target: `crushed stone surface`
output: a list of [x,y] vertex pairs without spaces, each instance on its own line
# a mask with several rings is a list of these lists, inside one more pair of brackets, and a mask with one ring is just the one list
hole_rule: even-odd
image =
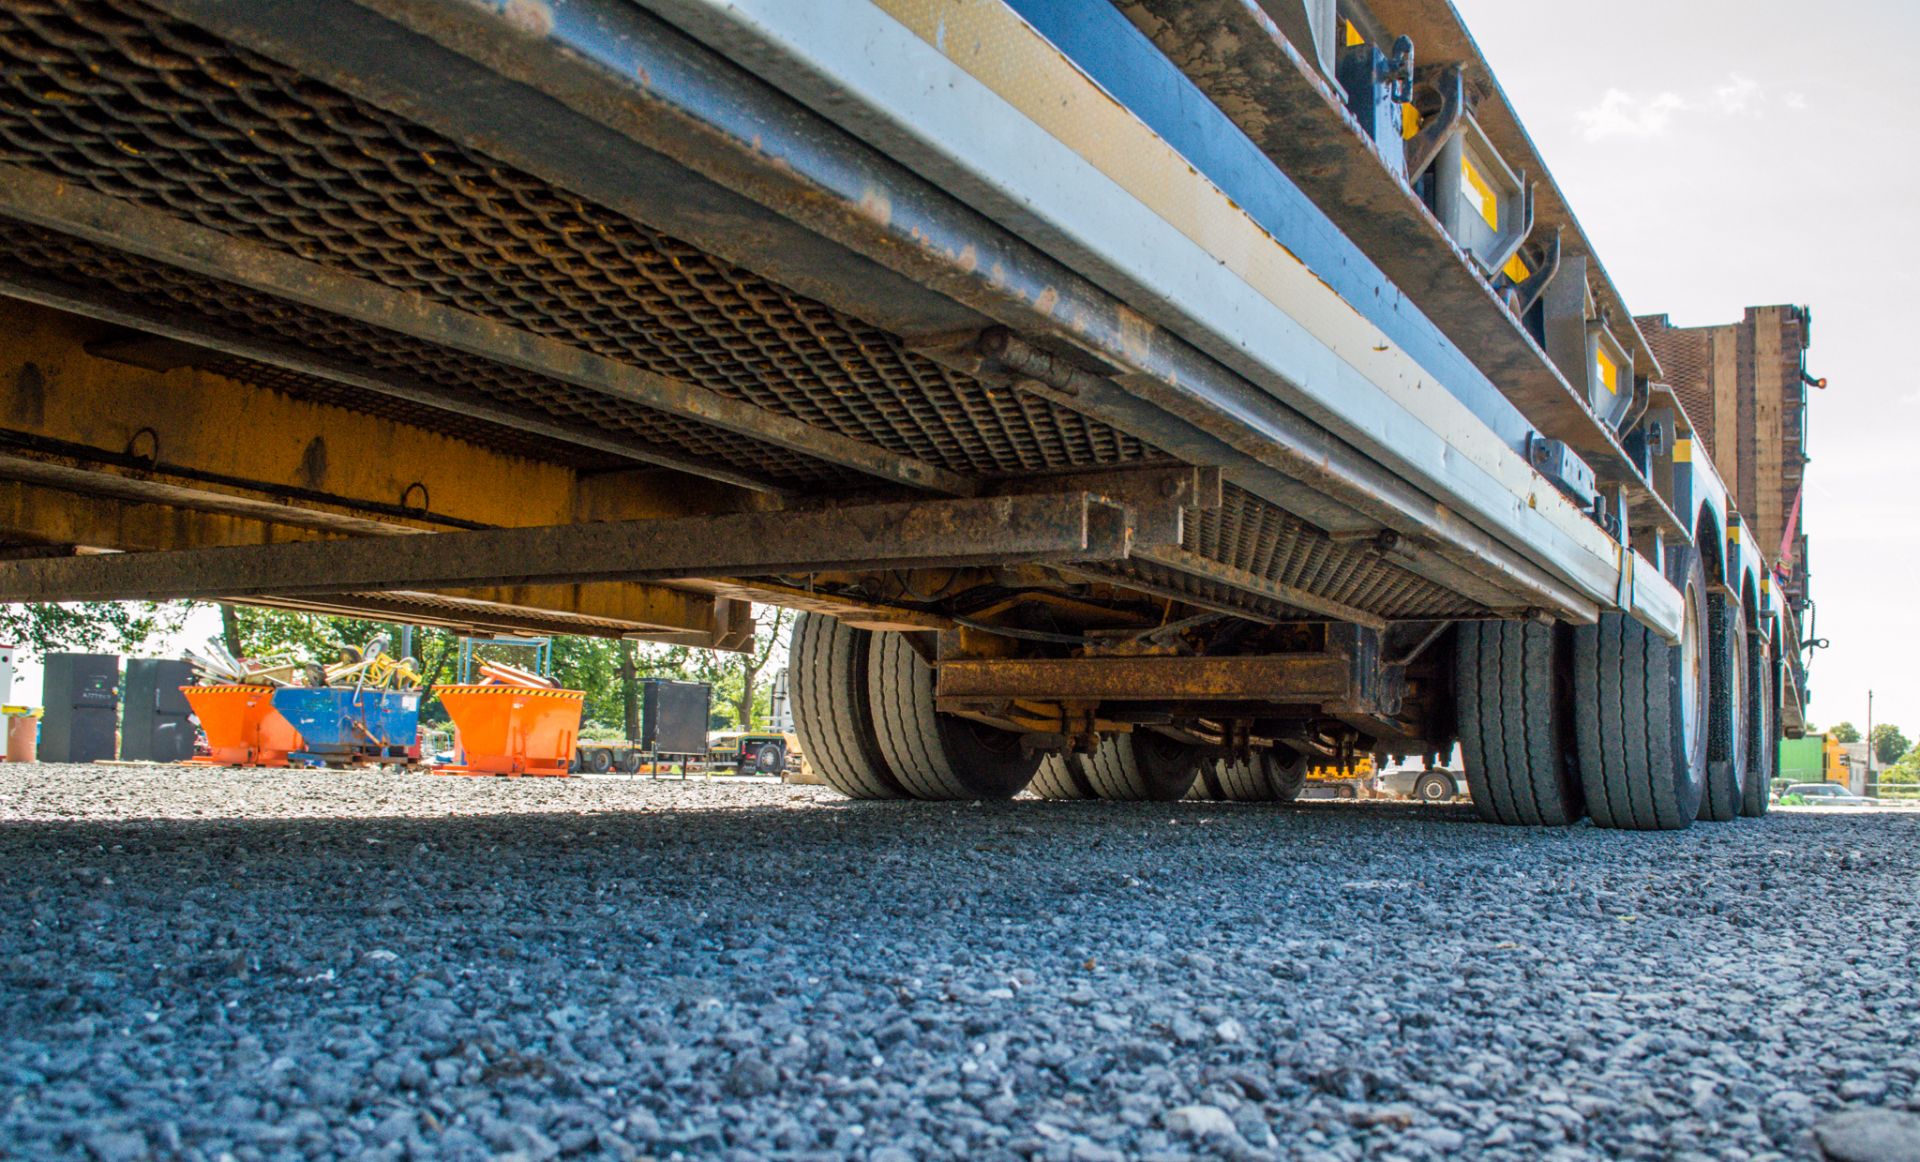
[[0,1157],[255,1159],[337,1157],[1029,1158],[1796,1158],[1816,1156],[1815,1125],[1871,1109],[1896,1130],[1920,1104],[1920,812],[1806,810],[1671,835],[1489,828],[1461,806],[848,803],[825,789],[743,781],[461,779],[425,775],[0,764]]

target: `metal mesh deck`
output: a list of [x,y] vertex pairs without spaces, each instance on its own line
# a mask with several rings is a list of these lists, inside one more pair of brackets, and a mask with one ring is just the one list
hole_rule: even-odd
[[[0,10],[0,159],[59,175],[105,193],[673,378],[951,469],[996,475],[1119,463],[1147,456],[1139,441],[1031,395],[990,389],[904,349],[893,337],[680,242],[130,0],[12,0]],[[547,407],[561,413],[588,409],[576,389],[543,384]]]
[[[907,350],[894,336],[131,0],[10,0],[0,7],[0,158],[135,204],[672,378],[952,470],[989,477],[1166,460],[1143,441],[1041,398],[980,383]],[[304,347],[588,427],[742,465],[813,491],[855,486],[861,475],[687,420],[37,228],[0,222],[0,259],[44,277],[190,313],[220,327]],[[1473,605],[1357,546],[1337,544],[1301,520],[1232,489],[1226,507],[1192,522],[1186,547],[1195,554],[1391,618],[1471,613]],[[207,366],[265,386],[421,423],[471,439],[562,461],[585,454],[489,423],[238,360],[214,360]],[[1108,572],[1271,616],[1301,614],[1208,578],[1133,563]]]
[[[1394,620],[1439,620],[1476,616],[1478,605],[1385,559],[1366,545],[1337,543],[1298,518],[1229,485],[1220,508],[1189,516],[1182,545],[1185,551],[1279,585],[1292,587]],[[1273,619],[1324,620],[1324,616],[1222,582],[1216,578],[1154,562],[1136,559],[1082,570],[1137,583],[1159,592]]]
[[[858,474],[796,455],[751,439],[597,393],[573,390],[568,385],[310,308],[260,296],[246,289],[28,225],[0,220],[0,269],[14,266],[99,295],[103,290],[146,308],[165,305],[217,327],[320,352],[366,370],[435,384],[455,394],[479,397],[612,434],[624,434],[721,463],[742,460],[771,478],[843,488],[859,482]],[[329,395],[360,410],[391,415],[396,400],[335,383]],[[441,417],[428,425],[441,430],[478,428],[479,422],[459,413],[422,408]],[[523,433],[532,448],[545,441]],[[272,386],[290,386],[283,373]],[[209,369],[227,361],[209,358]]]

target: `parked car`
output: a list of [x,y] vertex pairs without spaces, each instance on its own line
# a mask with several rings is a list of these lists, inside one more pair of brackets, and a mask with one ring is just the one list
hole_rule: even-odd
[[791,756],[798,752],[797,743],[791,734],[781,732],[732,730],[713,733],[709,739],[709,761],[716,766],[731,766],[740,774],[776,775],[784,771]]
[[1378,794],[1392,798],[1411,799],[1422,803],[1433,804],[1451,803],[1468,795],[1464,773],[1442,769],[1424,769],[1416,767],[1401,767],[1382,771],[1374,780],[1374,789]]
[[1835,806],[1854,806],[1869,805],[1874,801],[1855,794],[1847,787],[1831,782],[1792,784],[1784,789],[1781,796],[1782,802],[1796,796],[1808,805]]

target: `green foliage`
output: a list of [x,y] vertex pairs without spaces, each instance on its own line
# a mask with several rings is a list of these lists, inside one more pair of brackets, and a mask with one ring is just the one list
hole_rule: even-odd
[[1861,740],[1860,731],[1849,721],[1843,721],[1834,726],[1829,733],[1834,740],[1842,745],[1855,743]]
[[152,641],[178,632],[192,609],[191,603],[115,602],[87,602],[79,603],[0,605],[0,639],[18,645],[26,656],[43,657],[48,653],[64,651],[138,653]]
[[1872,747],[1876,763],[1889,765],[1898,763],[1909,751],[1913,746],[1897,726],[1890,723],[1883,723],[1874,726],[1871,737]]
[[1883,783],[1920,785],[1920,747],[1909,747],[1904,755],[1897,760],[1891,767],[1879,773],[1878,778]]
[[[769,671],[784,663],[786,616],[763,611],[752,654],[725,653],[682,646],[563,636],[552,638],[553,677],[565,687],[585,692],[581,737],[602,740],[626,738],[628,679],[623,670],[623,654],[632,653],[634,682],[649,676],[708,683],[713,689],[710,728],[727,729],[740,725],[740,705],[751,682],[751,720],[764,721],[770,709]],[[236,606],[225,607],[228,630],[242,655],[259,659],[291,654],[304,660],[331,661],[342,645],[358,647],[379,633],[387,633],[397,653],[401,639],[400,627],[384,622]],[[414,636],[414,655],[420,659],[427,687],[457,681],[460,638],[444,630],[417,629]],[[475,647],[475,657],[530,669],[537,665],[533,648],[485,643]],[[422,706],[423,724],[445,722],[444,709],[430,697]]]
[[[259,659],[287,656],[326,664],[336,659],[342,646],[361,647],[378,634],[388,634],[391,652],[399,653],[403,634],[400,626],[378,621],[241,606],[227,606],[222,609],[230,640],[227,645],[241,656]],[[448,631],[417,627],[413,637],[413,655],[420,660],[424,689],[455,680],[459,653],[458,639]],[[446,721],[445,711],[436,700],[423,699],[421,721],[432,726]]]

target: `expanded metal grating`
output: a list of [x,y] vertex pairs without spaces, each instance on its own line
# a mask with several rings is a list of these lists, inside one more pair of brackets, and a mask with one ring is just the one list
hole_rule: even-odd
[[1369,546],[1336,542],[1295,516],[1232,486],[1225,489],[1223,506],[1189,519],[1183,546],[1189,551],[1281,585],[1299,589],[1391,619],[1439,618],[1469,615],[1479,607],[1449,590],[1385,560]]
[[[905,349],[895,337],[131,0],[8,0],[0,6],[0,161],[32,168],[145,207],[620,361],[956,471],[988,477],[1165,460],[1162,454],[1130,435],[1028,394],[991,388]],[[222,327],[351,359],[375,370],[418,378],[610,433],[624,434],[825,491],[863,480],[858,474],[636,405],[40,229],[0,224],[0,258],[45,276],[190,313]],[[1429,618],[1472,613],[1472,603],[1234,489],[1223,508],[1191,523],[1190,552],[1390,618]],[[1274,617],[1301,613],[1210,579],[1133,563],[1111,572]],[[266,386],[396,416],[409,406],[284,371]],[[437,412],[431,426],[480,441],[514,439],[484,422]],[[225,364],[243,379],[252,364]]]
[[[1299,519],[1232,486],[1226,487],[1221,508],[1189,516],[1182,544],[1185,551],[1277,584],[1302,590],[1393,620],[1442,620],[1475,616],[1483,612],[1478,605],[1381,557],[1368,546],[1338,543]],[[1325,617],[1222,582],[1217,578],[1137,559],[1083,570],[1138,583],[1215,606],[1243,610],[1256,617],[1317,620]]]
[[[742,462],[763,475],[800,484],[845,487],[858,482],[858,474],[737,435],[598,393],[571,390],[568,385],[303,306],[261,296],[245,289],[32,226],[0,220],[0,270],[10,266],[51,277],[99,298],[104,288],[145,309],[165,304],[219,327],[324,353],[373,373],[429,382],[458,395],[472,395],[573,422],[575,426],[610,434],[625,434],[721,463]],[[382,412],[394,401],[338,385],[342,400],[360,397],[359,410]],[[470,416],[428,425],[440,429],[474,424]]]
[[[0,21],[0,158],[81,182],[93,189],[661,374],[951,469],[992,474],[1120,463],[1149,455],[1141,442],[1041,399],[988,388],[903,349],[893,337],[674,239],[130,0],[8,0]],[[578,391],[554,392],[549,407],[572,411]]]

